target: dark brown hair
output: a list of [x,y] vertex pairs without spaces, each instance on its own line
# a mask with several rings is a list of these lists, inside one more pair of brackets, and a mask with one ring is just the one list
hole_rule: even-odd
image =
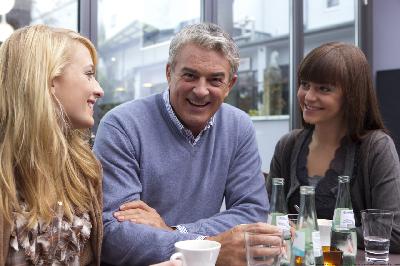
[[[302,61],[299,66],[298,73],[298,87],[301,80],[323,84],[328,84],[342,89],[343,95],[344,120],[347,127],[348,136],[355,141],[358,140],[371,130],[381,129],[386,132],[379,110],[378,103],[375,91],[373,87],[370,68],[364,53],[357,47],[350,44],[338,42],[331,42],[322,45],[312,50]],[[314,127],[306,123],[301,112],[303,126],[307,128]]]

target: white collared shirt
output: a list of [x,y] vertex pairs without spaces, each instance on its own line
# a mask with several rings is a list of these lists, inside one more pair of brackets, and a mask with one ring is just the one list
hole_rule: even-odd
[[212,116],[209,120],[204,128],[197,136],[198,137],[194,137],[193,133],[182,124],[176,115],[171,105],[169,95],[169,89],[166,89],[163,93],[163,99],[167,110],[170,117],[174,124],[182,133],[189,142],[191,145],[195,146],[196,144],[200,139],[204,132],[214,125],[215,119],[215,115]]

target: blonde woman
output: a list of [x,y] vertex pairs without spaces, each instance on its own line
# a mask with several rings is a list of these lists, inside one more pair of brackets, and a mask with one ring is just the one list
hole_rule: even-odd
[[72,31],[39,25],[22,28],[16,32],[0,46],[0,240],[0,265],[99,265],[102,235],[102,224],[101,169],[88,144],[88,128],[93,127],[93,106],[98,98],[103,97],[103,92],[95,78],[95,69],[97,61],[95,48],[89,40]]

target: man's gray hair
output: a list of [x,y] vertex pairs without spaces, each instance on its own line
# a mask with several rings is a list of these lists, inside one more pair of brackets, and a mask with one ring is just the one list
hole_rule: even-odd
[[229,62],[230,66],[230,78],[232,78],[237,72],[240,60],[239,55],[238,47],[228,33],[224,31],[217,25],[209,23],[200,23],[187,26],[177,33],[171,41],[169,49],[169,54],[168,63],[173,71],[176,63],[176,58],[183,46],[190,43],[198,45],[201,47],[213,50],[223,54]]

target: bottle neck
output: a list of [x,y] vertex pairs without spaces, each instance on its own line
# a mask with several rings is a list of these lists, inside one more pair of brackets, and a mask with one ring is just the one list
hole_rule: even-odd
[[337,198],[336,200],[335,209],[338,208],[347,208],[352,209],[352,205],[350,191],[350,183],[347,181],[339,181]]
[[301,192],[300,197],[300,202],[299,223],[298,221],[299,228],[306,227],[310,227],[316,230],[318,230],[317,221],[317,217],[315,207],[315,195],[314,193],[302,194]]
[[280,184],[273,184],[272,189],[271,199],[270,208],[270,212],[276,212],[280,213],[287,214],[287,209],[285,197],[284,192],[284,185]]

